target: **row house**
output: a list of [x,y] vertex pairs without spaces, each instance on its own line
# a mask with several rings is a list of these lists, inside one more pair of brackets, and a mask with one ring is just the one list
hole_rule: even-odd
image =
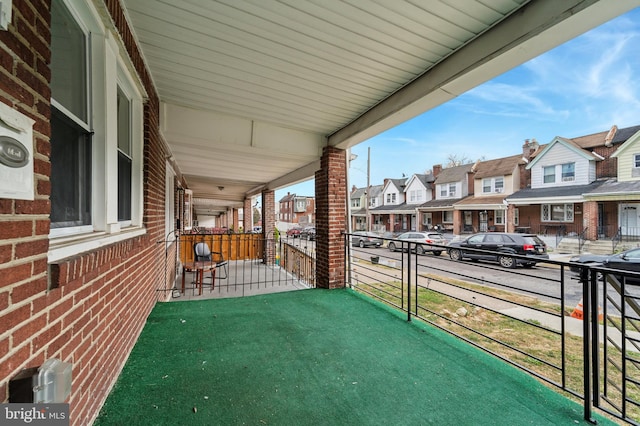
[[314,197],[306,196],[300,196],[288,192],[287,194],[279,200],[279,210],[278,217],[279,221],[289,224],[296,224],[302,226],[311,225],[315,223],[315,201]]
[[615,125],[608,131],[571,139],[555,137],[526,167],[531,177],[531,185],[507,197],[512,219],[508,230],[518,230],[546,235],[561,235],[578,236],[587,240],[610,239],[615,237],[640,235],[636,210],[640,205],[640,126],[619,129]]
[[[353,187],[350,195],[351,217],[351,229],[355,231],[363,231],[367,230],[367,220],[366,220],[369,210],[382,205],[382,195],[383,185],[374,185],[369,187],[369,191],[365,188],[361,188]],[[368,208],[367,205],[367,199],[368,201]]]
[[453,208],[459,220],[454,222],[454,233],[459,234],[492,231],[505,231],[507,222],[507,204],[505,200],[508,195],[512,194],[521,188],[521,177],[520,168],[525,164],[526,158],[520,155],[479,162],[475,168],[473,176],[473,190],[469,196],[454,204]]
[[[409,179],[386,179],[382,190],[383,206],[370,210],[374,223],[373,231],[446,230],[456,235],[486,231],[531,232],[543,235],[579,236],[588,240],[640,237],[640,126],[619,129],[614,125],[611,130],[574,138],[556,137],[547,144],[541,145],[534,139],[525,141],[522,154],[447,168],[435,165],[431,174],[415,174]],[[363,211],[360,221],[364,224],[366,215]]]
[[429,230],[433,229],[444,230],[454,232],[461,220],[460,219],[460,211],[455,209],[454,205],[468,196],[473,193],[473,175],[478,164],[477,162],[473,164],[468,164],[444,168],[440,165],[433,166],[433,174],[434,180],[433,185],[434,191],[433,198],[417,207],[418,214],[421,216],[421,230]]

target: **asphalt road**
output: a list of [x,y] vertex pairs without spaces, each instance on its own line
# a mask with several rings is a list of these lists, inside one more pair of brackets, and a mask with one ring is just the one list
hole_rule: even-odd
[[[532,268],[504,269],[497,264],[479,261],[464,261],[460,262],[451,260],[445,252],[438,256],[429,253],[419,256],[411,254],[412,269],[417,259],[419,266],[419,272],[433,274],[440,276],[464,281],[528,295],[550,303],[560,304],[560,297],[564,294],[565,305],[569,309],[575,307],[582,298],[582,284],[576,279],[576,275],[567,268],[563,270],[560,266],[551,264],[539,264]],[[351,256],[367,260],[374,256],[380,257],[380,263],[400,268],[403,260],[406,269],[407,253],[392,252],[385,248],[367,248],[351,247]],[[564,292],[562,282],[564,276]]]

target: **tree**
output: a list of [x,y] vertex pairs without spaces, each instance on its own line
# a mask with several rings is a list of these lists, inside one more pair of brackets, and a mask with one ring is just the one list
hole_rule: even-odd
[[[475,161],[468,157],[464,154],[461,155],[457,154],[449,154],[447,157],[447,163],[444,168],[456,167],[457,166],[473,163]],[[479,162],[485,160],[485,156],[483,156],[478,159]]]

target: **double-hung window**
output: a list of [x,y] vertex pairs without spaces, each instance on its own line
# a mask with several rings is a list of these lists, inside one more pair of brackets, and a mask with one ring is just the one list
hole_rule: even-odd
[[555,169],[556,169],[555,165],[553,166],[549,166],[543,167],[543,183],[555,183],[555,173],[556,173]]
[[[88,238],[103,235],[115,241],[144,233],[142,226],[142,204],[143,106],[144,88],[135,74],[130,71],[134,69],[119,39],[114,38],[115,30],[110,21],[100,19],[101,14],[94,9],[92,2],[76,2],[69,0],[51,0],[51,196],[50,262],[95,247],[95,241]],[[57,238],[65,236],[64,244],[57,245]]]
[[92,137],[88,89],[89,85],[88,67],[89,55],[89,35],[76,21],[68,9],[59,1],[53,1],[51,12],[51,90],[52,94],[51,129],[51,228],[80,227],[84,230],[90,230],[92,215]]
[[563,182],[574,181],[575,179],[575,163],[567,163],[562,165],[562,180]]
[[132,199],[131,195],[132,185],[132,177],[131,120],[131,101],[123,91],[121,87],[117,87],[117,128],[118,150],[118,221],[129,225],[131,218]]

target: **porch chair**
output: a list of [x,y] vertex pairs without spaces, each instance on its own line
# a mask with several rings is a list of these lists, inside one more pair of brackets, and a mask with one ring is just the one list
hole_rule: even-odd
[[[210,261],[216,263],[216,269],[224,272],[224,274],[216,274],[217,278],[222,279],[226,279],[228,276],[228,262],[224,258],[222,252],[212,252],[209,247],[207,243],[203,242],[199,242],[194,245],[194,261]],[[212,289],[214,284],[212,281]]]

